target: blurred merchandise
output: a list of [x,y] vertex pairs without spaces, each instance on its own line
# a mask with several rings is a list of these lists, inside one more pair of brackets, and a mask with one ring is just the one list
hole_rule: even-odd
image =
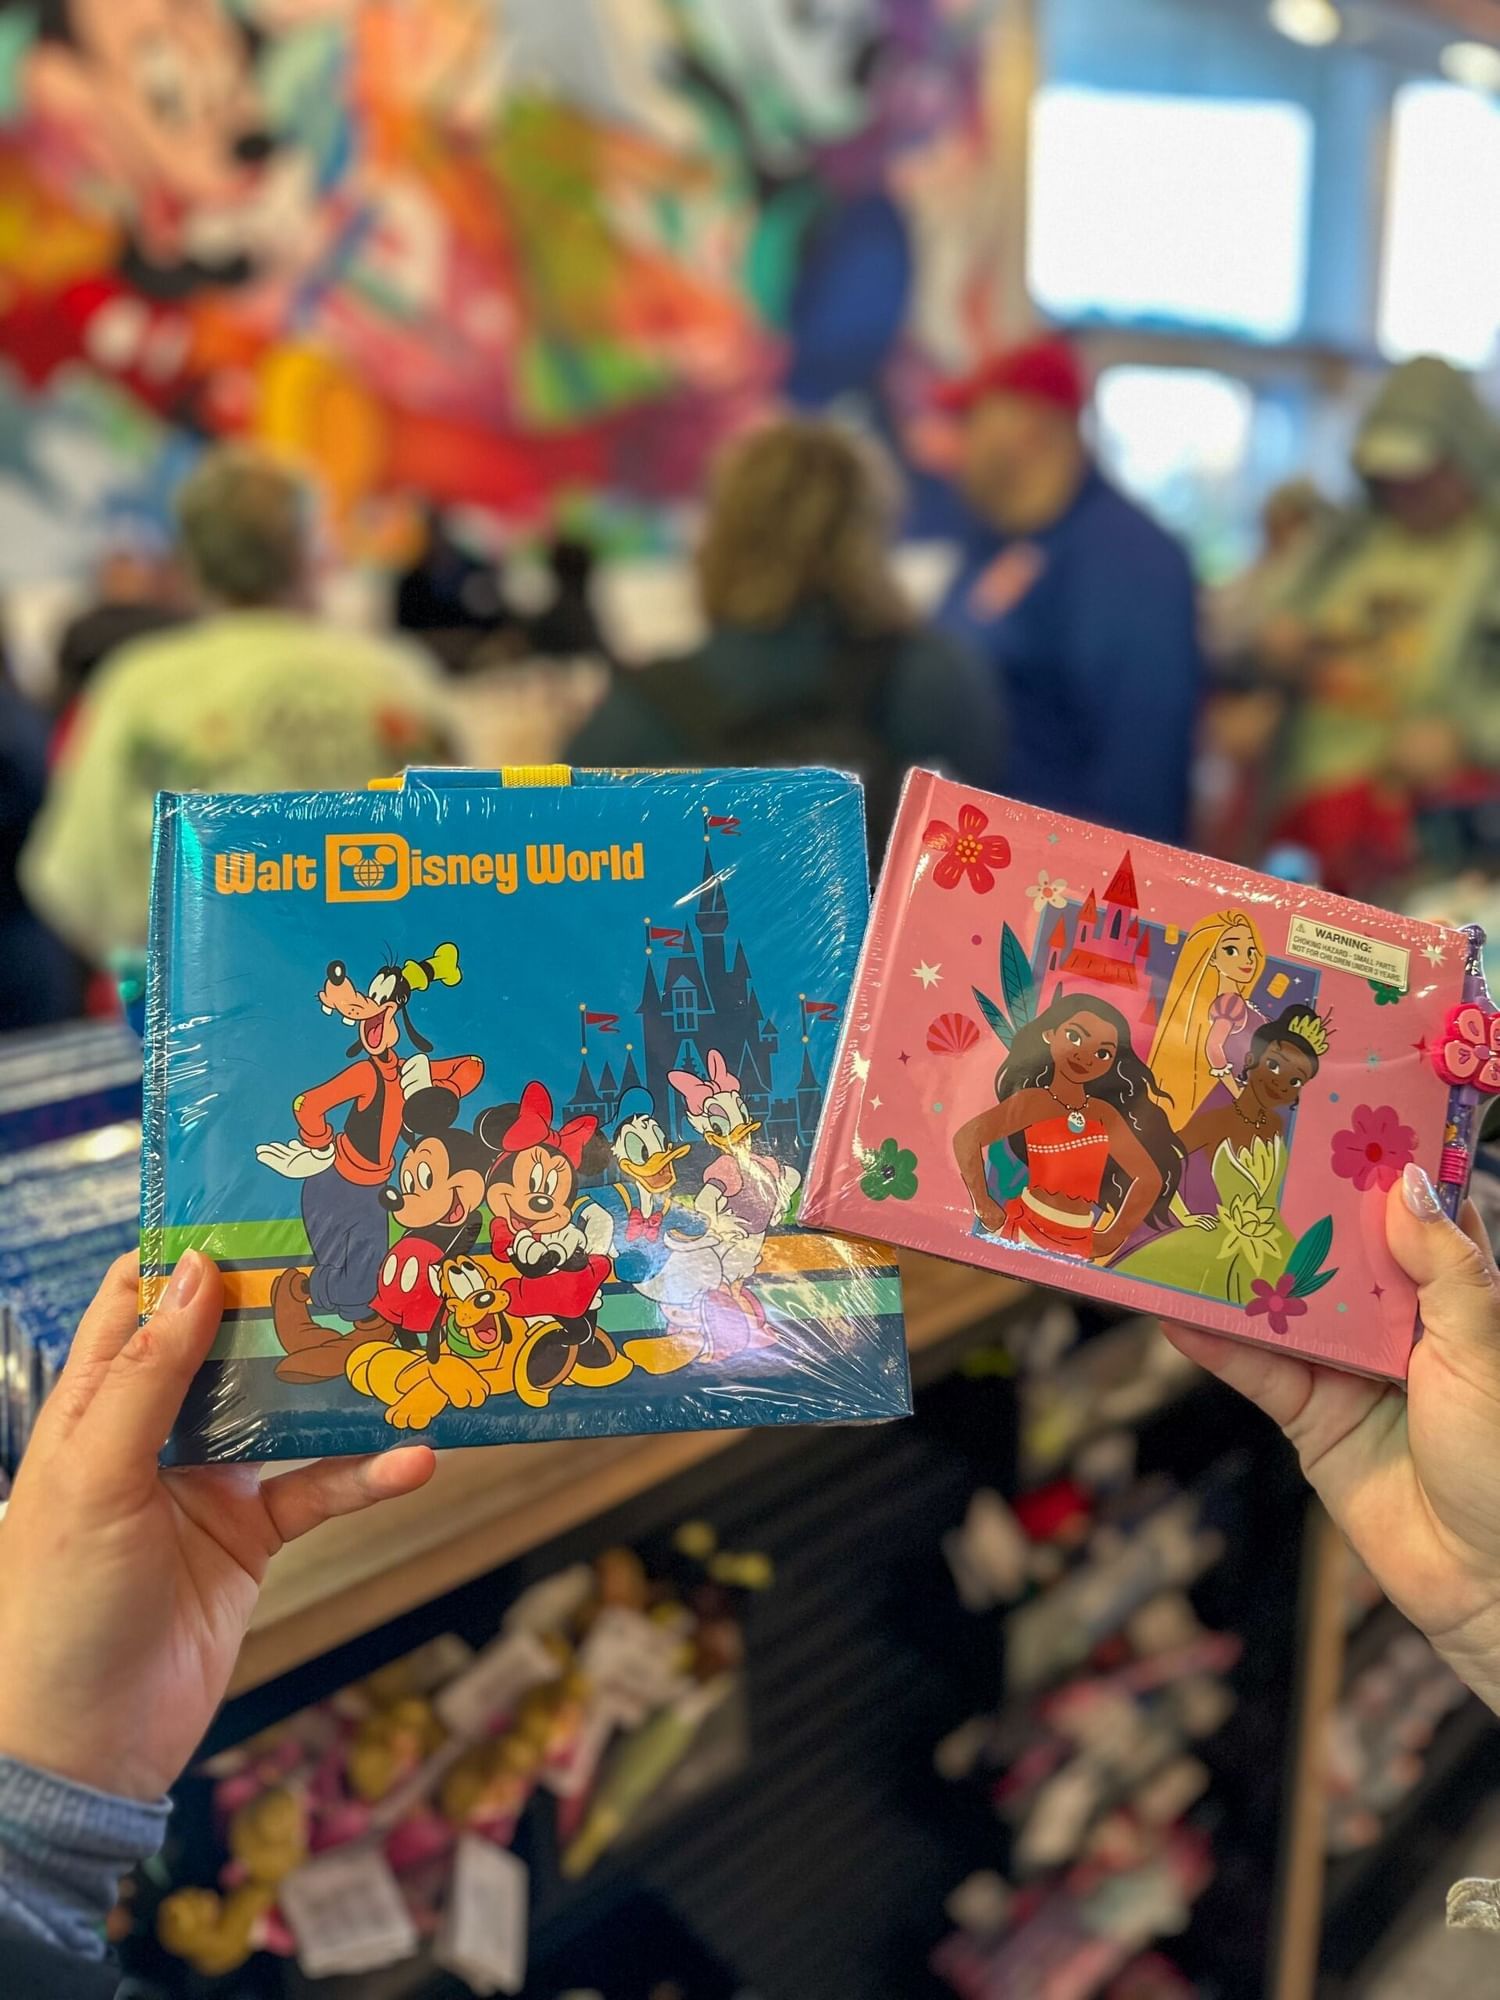
[[[212,1885],[179,1880],[157,1899],[143,1881],[132,1906],[156,1902],[149,1921],[161,1946],[208,1978],[223,1978],[258,1953],[296,1958],[307,1978],[379,1969],[423,1949],[479,1992],[518,1993],[524,1980],[529,1918],[525,1863],[508,1852],[544,1796],[566,1876],[581,1876],[653,1811],[695,1749],[708,1717],[740,1701],[741,1613],[750,1589],[711,1578],[707,1564],[680,1554],[653,1577],[631,1549],[618,1548],[529,1592],[510,1609],[524,1616],[480,1652],[445,1633],[359,1682],[207,1761],[195,1775],[211,1784],[210,1817],[222,1858]],[[721,1782],[728,1773],[720,1754],[702,1766],[699,1783]],[[728,1739],[738,1763],[745,1757],[743,1725]],[[186,1853],[179,1865],[201,1873],[203,1857]],[[748,1570],[754,1552],[732,1552]]]

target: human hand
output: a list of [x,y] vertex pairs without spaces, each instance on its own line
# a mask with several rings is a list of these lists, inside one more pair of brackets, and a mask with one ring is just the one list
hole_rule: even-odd
[[0,1532],[0,1752],[102,1790],[154,1801],[174,1782],[204,1733],[223,1695],[272,1554],[326,1519],[417,1488],[430,1476],[435,1459],[425,1447],[306,1465],[262,1482],[258,1466],[239,1464],[161,1471],[156,1459],[196,1370],[209,1350],[223,1310],[222,1280],[214,1264],[193,1250],[180,1259],[161,1305],[138,1329],[136,1258],[118,1260],[82,1320],[66,1368],[38,1418]]
[[259,1162],[284,1177],[292,1179],[305,1179],[324,1171],[334,1162],[333,1146],[319,1149],[312,1148],[299,1140],[285,1143],[267,1143],[256,1147],[256,1156]]
[[1253,1400],[1279,1424],[1296,1448],[1306,1476],[1384,1591],[1476,1693],[1500,1712],[1500,1278],[1473,1205],[1465,1205],[1462,1230],[1446,1219],[1427,1176],[1413,1164],[1388,1196],[1386,1226],[1391,1255],[1417,1286],[1424,1336],[1412,1352],[1407,1391],[1177,1325],[1164,1329],[1177,1349]]
[[1004,1211],[996,1201],[986,1195],[975,1199],[973,1206],[976,1217],[983,1228],[991,1234],[998,1235],[1003,1233],[1006,1219]]

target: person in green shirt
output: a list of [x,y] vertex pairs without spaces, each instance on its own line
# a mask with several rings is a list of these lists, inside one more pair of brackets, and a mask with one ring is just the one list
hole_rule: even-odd
[[389,640],[328,624],[309,612],[309,498],[299,482],[273,462],[241,446],[212,449],[185,483],[177,502],[182,550],[205,611],[189,626],[143,638],[120,649],[91,683],[20,861],[21,884],[37,912],[84,956],[99,964],[145,945],[153,807],[158,790],[236,792],[356,788],[413,764],[447,761],[452,735],[440,681],[425,655]]
[[1439,359],[1421,356],[1393,372],[1364,419],[1353,452],[1366,500],[1314,536],[1268,606],[1253,645],[1260,666],[1286,691],[1287,708],[1271,763],[1277,803],[1272,836],[1305,846],[1317,857],[1327,886],[1356,893],[1400,871],[1412,854],[1412,816],[1432,796],[1461,779],[1500,768],[1500,728],[1493,716],[1500,623],[1500,432],[1467,378]]

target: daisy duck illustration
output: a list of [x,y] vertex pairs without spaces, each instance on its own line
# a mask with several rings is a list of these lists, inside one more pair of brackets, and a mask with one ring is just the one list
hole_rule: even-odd
[[767,1232],[784,1217],[802,1178],[799,1170],[751,1149],[750,1141],[761,1124],[749,1116],[738,1078],[730,1072],[721,1051],[709,1050],[707,1081],[686,1070],[669,1070],[668,1081],[682,1099],[687,1120],[697,1134],[720,1155],[706,1168],[696,1205],[707,1216],[721,1251],[724,1285],[707,1300],[708,1323],[717,1355],[741,1346],[773,1344],[764,1311],[746,1283],[759,1265]]
[[617,1178],[612,1185],[591,1192],[578,1218],[587,1235],[594,1215],[609,1223],[608,1248],[615,1276],[658,1307],[666,1324],[661,1332],[626,1341],[623,1351],[640,1368],[657,1376],[671,1373],[706,1355],[711,1346],[704,1314],[705,1300],[725,1287],[723,1252],[709,1217],[678,1189],[676,1162],[690,1151],[688,1144],[670,1145],[656,1114],[654,1099],[646,1089],[634,1085],[620,1097],[611,1148]]

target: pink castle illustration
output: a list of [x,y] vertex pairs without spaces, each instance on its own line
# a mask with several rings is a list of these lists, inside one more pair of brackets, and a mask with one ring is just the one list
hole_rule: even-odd
[[1040,972],[1040,1007],[1044,1009],[1059,992],[1093,991],[1116,1007],[1131,1025],[1133,1043],[1142,1054],[1148,1052],[1158,1012],[1147,969],[1151,938],[1139,919],[1139,903],[1131,857],[1127,850],[1100,897],[1091,888],[1081,908],[1059,912],[1054,922],[1046,911],[1042,928],[1045,949]]

